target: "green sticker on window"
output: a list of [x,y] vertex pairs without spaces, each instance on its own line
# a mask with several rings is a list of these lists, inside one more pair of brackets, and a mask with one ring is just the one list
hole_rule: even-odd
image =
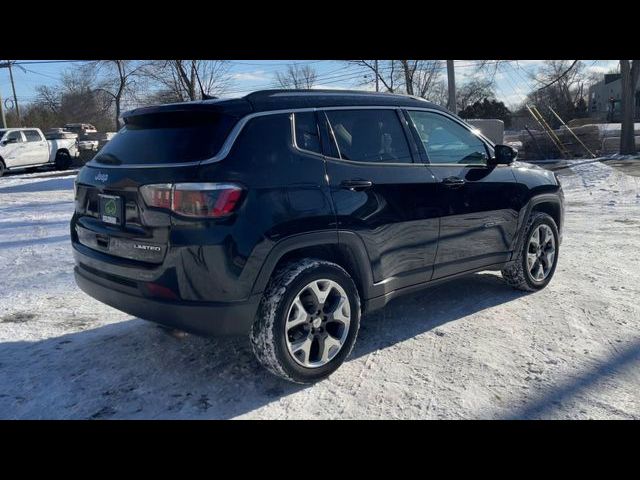
[[104,208],[104,213],[107,215],[112,216],[116,216],[117,210],[117,208],[115,200],[111,199],[110,199],[105,203]]

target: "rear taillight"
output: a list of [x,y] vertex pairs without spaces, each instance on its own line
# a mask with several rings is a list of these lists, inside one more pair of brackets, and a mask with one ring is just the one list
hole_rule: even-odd
[[146,204],[150,207],[167,209],[181,215],[196,218],[217,218],[229,215],[236,209],[242,196],[243,190],[240,185],[229,183],[180,183],[176,184],[156,184],[141,186],[140,191]]
[[171,207],[173,184],[153,184],[151,185],[146,185],[141,187],[140,190],[146,204],[151,207],[170,209]]

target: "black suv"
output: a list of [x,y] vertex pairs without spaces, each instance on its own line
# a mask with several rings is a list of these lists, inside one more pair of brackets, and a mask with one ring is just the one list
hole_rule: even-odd
[[481,270],[500,270],[509,286],[531,291],[546,287],[556,268],[564,208],[562,191],[554,173],[513,160],[517,153],[508,146],[496,145],[453,114],[424,100],[408,96],[346,91],[273,90],[256,92],[240,99],[210,100],[141,108],[123,115],[125,126],[78,174],[71,230],[77,284],[89,295],[124,312],[174,328],[204,335],[249,334],[256,357],[272,372],[294,382],[312,382],[329,375],[347,358],[354,344],[362,314],[380,308],[399,295]]

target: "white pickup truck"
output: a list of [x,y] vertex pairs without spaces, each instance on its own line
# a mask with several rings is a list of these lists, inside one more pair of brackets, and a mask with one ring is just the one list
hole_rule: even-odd
[[50,165],[61,170],[67,169],[71,165],[72,159],[78,156],[76,139],[68,139],[64,138],[51,140],[47,140],[40,129],[34,128],[9,128],[0,130],[0,177],[5,171],[10,170]]

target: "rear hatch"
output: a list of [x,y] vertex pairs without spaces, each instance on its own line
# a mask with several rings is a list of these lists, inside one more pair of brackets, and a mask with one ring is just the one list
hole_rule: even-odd
[[139,188],[144,185],[170,185],[182,182],[198,182],[199,162],[216,156],[240,115],[231,115],[214,110],[199,110],[191,104],[183,104],[184,108],[178,106],[154,107],[135,111],[125,117],[125,127],[79,172],[76,182],[75,214],[72,223],[72,239],[90,249],[115,257],[149,265],[162,263],[169,247],[172,214],[168,210],[148,205]]

